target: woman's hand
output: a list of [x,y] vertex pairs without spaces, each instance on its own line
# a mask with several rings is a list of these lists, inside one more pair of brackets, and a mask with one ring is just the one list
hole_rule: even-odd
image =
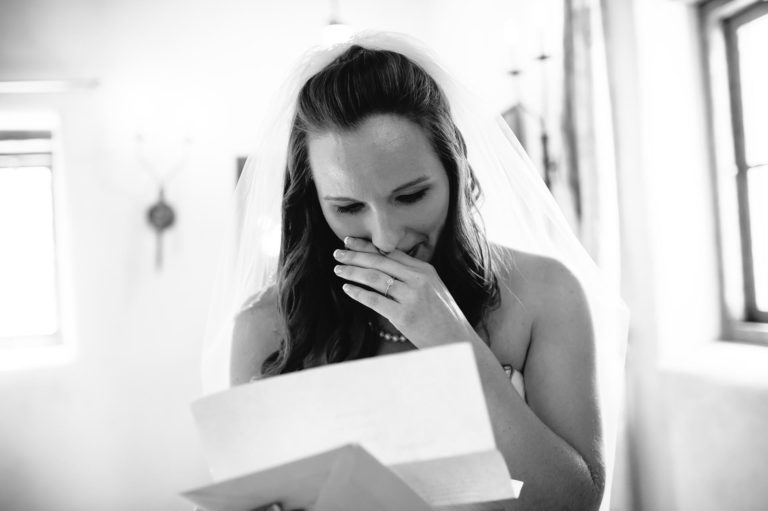
[[346,250],[336,250],[333,257],[340,263],[334,270],[339,277],[350,282],[364,285],[373,290],[364,289],[358,285],[347,283],[342,288],[351,297],[389,320],[411,343],[420,348],[470,340],[477,335],[431,264],[412,257],[398,250],[382,255],[370,241],[349,237],[345,239]]

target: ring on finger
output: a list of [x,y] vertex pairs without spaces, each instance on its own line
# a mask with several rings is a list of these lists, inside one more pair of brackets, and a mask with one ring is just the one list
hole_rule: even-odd
[[395,280],[394,277],[390,276],[387,280],[386,283],[386,287],[384,293],[384,297],[389,297],[388,292],[389,294],[390,287],[394,284]]

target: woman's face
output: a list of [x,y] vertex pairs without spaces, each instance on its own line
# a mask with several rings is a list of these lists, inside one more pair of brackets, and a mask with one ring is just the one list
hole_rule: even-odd
[[347,236],[369,239],[381,251],[388,252],[398,249],[425,261],[431,260],[446,219],[449,207],[449,181],[445,170],[422,128],[401,116],[386,114],[370,116],[354,131],[338,132],[334,131],[311,135],[308,139],[308,153],[310,166],[324,217],[331,229],[340,240]]

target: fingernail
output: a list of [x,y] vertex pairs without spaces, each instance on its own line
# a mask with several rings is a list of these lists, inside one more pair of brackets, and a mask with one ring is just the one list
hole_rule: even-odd
[[341,267],[342,266],[336,265],[333,270],[336,274],[340,274],[342,270]]
[[335,258],[340,259],[344,258],[345,254],[345,251],[337,249],[336,249],[333,254]]
[[351,238],[348,236],[346,236],[343,241],[345,246],[349,246],[349,245],[351,242]]

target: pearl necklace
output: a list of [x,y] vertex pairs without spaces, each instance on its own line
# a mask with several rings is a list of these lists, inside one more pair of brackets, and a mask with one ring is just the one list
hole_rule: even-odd
[[408,342],[408,339],[404,335],[400,334],[391,334],[379,328],[374,326],[372,322],[368,322],[369,327],[376,333],[378,337],[384,340],[391,342]]

